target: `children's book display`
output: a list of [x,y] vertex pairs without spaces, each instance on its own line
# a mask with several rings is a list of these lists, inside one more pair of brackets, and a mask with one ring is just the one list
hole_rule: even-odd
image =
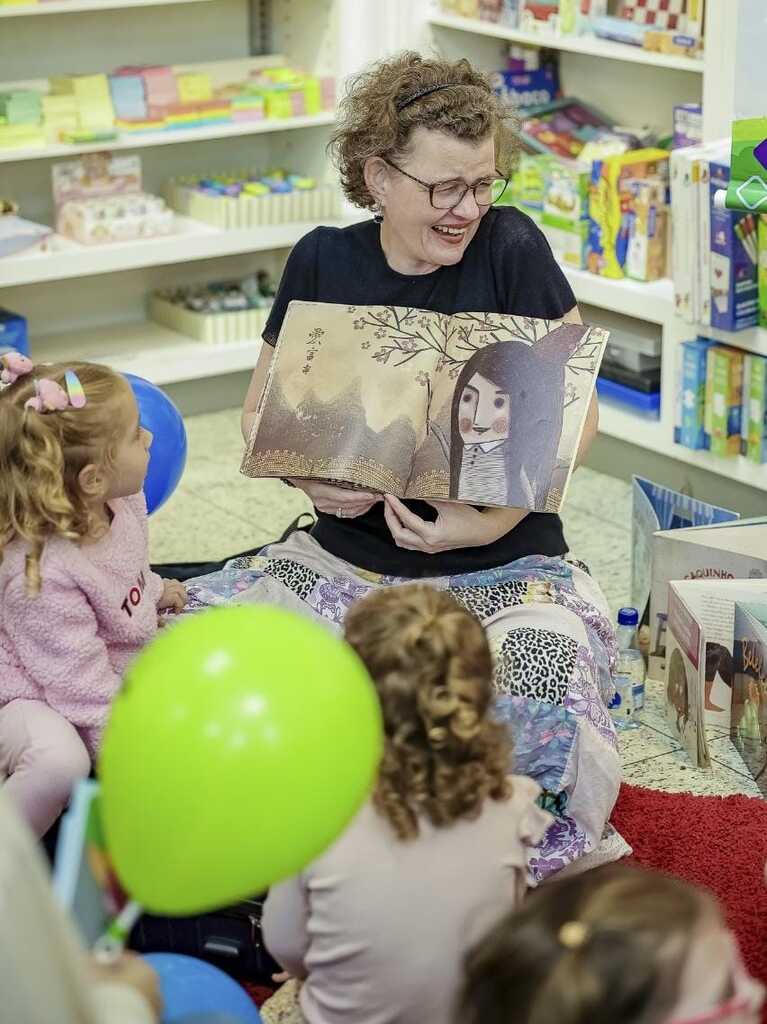
[[[632,538],[631,605],[639,611],[640,622],[647,619],[653,578],[653,537],[659,531],[672,531],[685,528],[710,525],[738,520],[738,513],[715,506],[673,489],[634,475],[632,486]],[[659,624],[651,621],[654,634],[654,647],[659,646],[658,630],[665,628],[665,618]]]
[[316,115],[335,107],[335,83],[332,77],[316,77],[282,64],[279,56],[217,61],[179,67],[138,65],[120,67],[110,74],[52,75],[42,88],[32,88],[26,83],[11,84],[0,89],[0,149],[42,148],[50,144],[105,143],[123,137],[264,120]]
[[713,143],[677,149],[671,154],[671,187],[673,224],[672,259],[676,311],[687,321],[726,330],[737,331],[755,326],[759,319],[759,293],[758,280],[759,244],[757,211],[723,209],[717,196],[731,186],[732,177],[728,140],[721,140]]
[[52,173],[54,202],[56,209],[56,225],[58,233],[85,245],[91,245],[171,234],[174,227],[174,214],[160,197],[145,193],[142,188],[141,158],[135,155],[118,155],[102,152],[84,155],[77,160],[53,165]]
[[259,337],[264,329],[275,291],[273,282],[265,270],[238,280],[230,280],[203,285],[180,287],[152,292],[149,302],[149,315],[155,322],[196,340],[210,344],[225,344],[251,340]]
[[730,737],[743,762],[757,783],[763,795],[767,797],[767,596],[762,595],[759,601],[736,601],[734,618],[733,679]]
[[668,152],[652,147],[653,134],[620,128],[598,111],[574,98],[566,98],[525,110],[520,135],[523,152],[519,166],[502,201],[519,207],[539,224],[559,261],[578,269],[587,269],[603,276],[650,281],[666,275],[666,227],[668,204]]
[[668,586],[671,581],[688,580],[767,580],[767,517],[714,524],[707,526],[656,532],[652,545],[652,577],[650,605],[651,644],[648,673],[650,678],[658,680],[665,678],[667,658]]
[[604,0],[441,0],[441,7],[446,13],[493,22],[512,28],[540,35],[542,45],[547,37],[587,35],[668,54],[696,56],[701,53],[703,30],[703,0],[616,0],[615,4]]
[[[696,767],[710,767],[707,727],[718,727],[720,735],[731,729],[731,710],[734,700],[734,659],[737,655],[738,633],[743,633],[743,621],[736,626],[737,602],[767,601],[767,578],[758,580],[687,580],[670,582],[668,592],[668,630],[665,684],[667,720]],[[738,709],[736,728],[751,715],[748,708]],[[751,721],[747,721],[742,731],[752,735]]]
[[550,320],[485,313],[442,314],[404,307],[348,306],[293,301],[288,307],[241,470],[252,477],[309,478],[332,480],[401,497],[465,502],[485,506],[508,506],[556,513],[564,500],[607,337],[602,329]]
[[730,458],[741,456],[758,465],[767,462],[767,357],[722,345],[702,336],[679,345],[677,372],[677,408],[674,441],[692,450],[708,450],[719,457]]

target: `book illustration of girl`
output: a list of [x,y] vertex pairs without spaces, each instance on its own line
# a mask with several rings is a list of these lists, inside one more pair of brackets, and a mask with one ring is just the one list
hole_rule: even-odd
[[516,340],[491,344],[475,352],[466,363],[457,379],[451,409],[450,471],[450,498],[479,504],[542,509],[550,487],[562,431],[565,396],[565,365],[584,335],[583,325],[564,324],[533,345]]
[[689,721],[689,688],[686,668],[681,652],[675,648],[671,656],[668,671],[667,699],[676,711],[676,729],[681,737]]

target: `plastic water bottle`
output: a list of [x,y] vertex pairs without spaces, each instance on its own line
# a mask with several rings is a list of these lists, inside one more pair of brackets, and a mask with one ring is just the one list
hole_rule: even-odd
[[619,610],[616,634],[618,650],[618,655],[616,667],[616,675],[629,675],[633,682],[633,692],[634,710],[639,711],[644,707],[645,689],[645,666],[643,656],[637,646],[636,637],[639,620],[637,609],[627,607]]
[[635,714],[633,690],[633,678],[629,675],[616,672],[613,677],[613,681],[615,688],[615,693],[608,707],[610,715],[616,728],[621,731],[638,728],[639,724],[635,719]]

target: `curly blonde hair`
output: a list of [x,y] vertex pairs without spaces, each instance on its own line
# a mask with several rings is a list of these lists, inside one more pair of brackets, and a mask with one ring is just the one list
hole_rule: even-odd
[[[454,62],[439,58],[426,58],[413,51],[406,51],[373,65],[350,80],[339,108],[339,122],[328,147],[338,167],[344,193],[352,204],[371,210],[376,204],[365,183],[364,168],[367,159],[377,156],[395,160],[407,153],[413,131],[418,127],[442,132],[462,140],[478,143],[491,135],[495,140],[497,170],[510,177],[518,156],[518,121],[512,108],[504,105],[494,92],[487,77],[464,58]],[[450,86],[412,100],[420,92],[434,86]]]
[[384,722],[385,744],[374,801],[377,810],[388,820],[399,838],[406,841],[419,835],[419,816],[424,814],[435,827],[447,826],[458,820],[477,818],[486,799],[505,800],[511,795],[507,775],[510,770],[511,746],[507,730],[488,716],[493,693],[491,654],[483,626],[450,595],[422,583],[377,590],[353,606],[345,619],[345,637],[368,668],[378,691]]
[[[125,378],[106,367],[87,363],[69,363],[65,365],[40,365],[0,392],[0,559],[6,546],[17,537],[27,542],[26,575],[28,592],[33,595],[41,590],[40,561],[46,540],[57,535],[77,542],[93,533],[95,523],[93,510],[78,484],[78,474],[88,463],[111,469],[117,444],[128,425],[123,409],[130,387]],[[84,407],[41,414],[25,407],[25,402],[35,394],[35,378],[45,378],[63,385],[66,370],[75,370],[87,399]]]

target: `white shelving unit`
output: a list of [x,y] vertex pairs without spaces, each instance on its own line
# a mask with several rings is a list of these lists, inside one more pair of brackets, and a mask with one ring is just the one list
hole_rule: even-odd
[[[52,0],[38,5],[2,7],[5,29],[0,32],[0,63],[4,78],[19,80],[76,70],[103,70],[137,60],[178,65],[222,59],[248,59],[259,53],[282,53],[288,61],[319,73],[334,73],[339,81],[368,62],[404,47],[468,58],[488,71],[502,67],[509,42],[558,48],[565,91],[593,104],[620,123],[670,128],[673,103],[703,100],[705,139],[726,136],[735,107],[739,41],[748,6],[753,48],[764,27],[754,13],[762,0],[707,0],[707,42],[704,60],[665,56],[602,40],[527,33],[443,13],[434,0],[222,0]],[[164,383],[248,368],[256,358],[257,341],[215,350],[145,322],[145,299],[150,289],[244,274],[261,265],[278,273],[285,253],[313,224],[284,224],[246,231],[222,231],[181,218],[173,237],[87,249],[70,243],[52,254],[5,259],[0,264],[0,304],[29,316],[34,351],[51,358],[88,349]],[[671,281],[648,284],[609,280],[569,269],[565,272],[589,320],[609,322],[611,330],[654,332],[663,342],[662,416],[656,422],[603,402],[601,425],[605,434],[767,490],[766,474],[756,467],[689,451],[673,444],[676,348],[697,331],[675,318]],[[226,125],[124,138],[108,148],[142,151],[146,189],[157,192],[168,177],[248,166],[290,164],[318,177],[328,172],[324,148],[332,115],[230,126]],[[102,146],[58,146],[40,150],[0,151],[4,194],[17,199],[30,219],[50,220],[50,159],[95,150]],[[727,343],[767,355],[767,332],[756,330],[733,335],[708,331]],[[199,354],[208,360],[204,374],[199,370]]]
[[[559,36],[549,32],[529,32],[445,13],[437,0],[398,1],[397,17],[401,30],[399,45],[412,45],[415,38],[419,49],[434,50],[454,59],[464,56],[490,72],[504,66],[508,44],[514,43],[558,50],[564,92],[588,102],[621,124],[670,129],[674,103],[702,102],[704,107],[704,133],[707,141],[728,134],[733,108],[739,11],[731,0],[707,0],[706,49],[703,59],[656,54],[634,47],[590,37]],[[589,321],[599,323],[601,316],[616,334],[624,329],[635,334],[637,323],[644,324],[643,333],[655,332],[662,340],[662,402],[660,419],[656,421],[604,400],[601,404],[600,430],[604,434],[767,491],[767,471],[739,459],[727,460],[688,450],[673,443],[676,352],[678,344],[696,335],[696,328],[682,323],[675,317],[672,281],[668,279],[650,284],[605,279],[580,271],[563,268]],[[721,341],[767,355],[767,331],[751,331],[733,335],[713,332]]]
[[79,359],[107,363],[120,372],[130,372],[144,377],[159,385],[218,376],[250,369],[255,365],[262,343],[260,339],[215,345],[199,342],[150,321],[107,327],[41,335],[36,341],[36,357],[44,361]]
[[445,28],[482,35],[524,45],[554,49],[566,52],[583,54],[604,59],[703,74],[704,67],[702,59],[656,53],[632,46],[588,36],[557,35],[551,32],[529,32],[464,17],[436,12],[429,15],[429,23],[436,28]]
[[[28,316],[33,357],[48,360],[87,356],[166,384],[247,370],[255,366],[261,340],[218,346],[204,345],[146,320],[146,300],[151,289],[241,276],[263,267],[278,276],[286,251],[317,223],[284,223],[243,230],[224,230],[178,216],[173,234],[159,238],[87,247],[62,239],[50,253],[22,254],[0,260],[0,305]],[[1,7],[0,62],[3,78],[33,86],[50,74],[109,70],[124,63],[163,63],[180,67],[224,60],[252,64],[260,54],[280,54],[285,61],[319,74],[334,74],[339,81],[360,56],[341,42],[348,0],[50,0],[44,4]],[[203,174],[245,167],[290,166],[323,180],[330,174],[325,149],[334,113],[125,136],[115,141],[90,145],[57,145],[39,149],[0,150],[0,194],[18,201],[23,215],[51,224],[50,161],[101,150],[141,151],[146,190],[158,193],[168,178],[191,173]]]
[[103,151],[105,147],[111,151],[153,148],[212,140],[229,139],[306,128],[329,126],[334,123],[334,112],[323,112],[315,115],[237,123],[225,123],[197,128],[135,133],[131,135],[124,134],[108,142],[80,144],[51,144],[44,147],[9,149],[0,149],[0,163],[16,163],[42,159],[66,158],[88,153]]
[[75,278],[81,278],[132,270],[251,253],[259,253],[290,248],[306,233],[316,226],[314,222],[295,222],[249,229],[223,230],[188,218],[177,216],[175,233],[167,236],[95,246],[84,246],[67,240],[56,252],[27,254],[0,262],[0,287],[30,285]]
[[23,3],[0,6],[0,18],[12,18],[61,14],[84,13],[98,13],[105,10],[112,10],[124,8],[163,6],[170,6],[178,4],[210,2],[212,0],[48,0],[35,4],[27,4]]

